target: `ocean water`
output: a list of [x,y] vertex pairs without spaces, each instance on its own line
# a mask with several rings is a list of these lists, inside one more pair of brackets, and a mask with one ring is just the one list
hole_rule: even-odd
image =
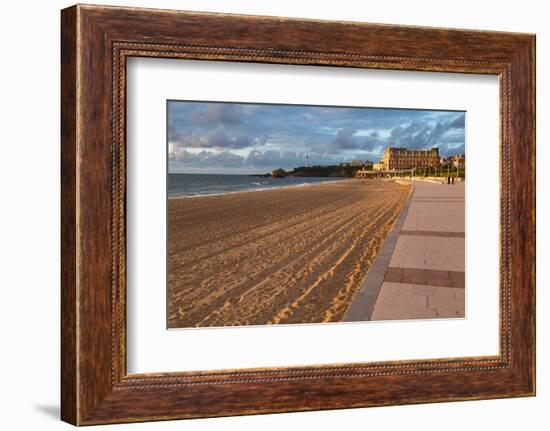
[[303,177],[267,178],[245,175],[203,174],[168,174],[168,197],[187,197],[207,195],[213,195],[249,191],[254,191],[270,189],[293,186],[304,186],[318,183],[344,180],[348,178],[322,177]]

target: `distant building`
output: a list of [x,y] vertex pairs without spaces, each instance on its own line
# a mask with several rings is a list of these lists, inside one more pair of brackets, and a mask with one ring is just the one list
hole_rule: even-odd
[[372,166],[373,164],[373,162],[366,160],[360,160],[356,159],[351,161],[351,166],[355,166],[359,167],[366,166]]
[[359,179],[374,178],[380,175],[377,171],[370,169],[362,168],[362,169],[355,171],[354,177]]
[[462,169],[465,165],[465,156],[464,154],[460,154],[453,157],[453,167]]
[[384,167],[383,163],[379,162],[381,163],[373,163],[372,169],[375,171],[379,171],[384,170]]
[[453,156],[448,156],[446,157],[441,157],[440,162],[441,166],[444,167],[449,167],[453,166],[454,158]]
[[440,160],[439,153],[439,149],[435,147],[428,150],[410,150],[406,148],[393,147],[386,148],[381,162],[384,170],[400,170],[418,168],[429,168],[439,166]]
[[351,163],[347,162],[342,162],[338,165],[341,167],[347,167],[351,166]]

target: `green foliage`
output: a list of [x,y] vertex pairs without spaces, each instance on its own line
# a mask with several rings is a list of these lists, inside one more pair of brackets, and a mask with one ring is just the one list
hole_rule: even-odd
[[451,167],[447,168],[448,167],[439,167],[437,168],[428,168],[424,169],[420,168],[415,170],[415,176],[434,177],[454,177],[465,178],[465,168],[459,168],[459,169]]
[[295,168],[293,171],[287,172],[287,175],[291,176],[302,177],[349,177],[351,178],[355,176],[355,172],[363,168],[360,166],[348,166],[330,165],[328,166],[318,166],[304,167],[304,166]]
[[[327,166],[322,166],[298,167],[293,170],[285,173],[287,176],[304,177],[345,177],[354,178],[356,172],[363,169],[372,170],[371,166],[362,167],[360,166],[350,166],[331,165]],[[417,168],[413,176],[422,177],[442,177],[446,178],[447,176],[454,177],[465,178],[465,168],[455,168],[440,167],[436,168]]]

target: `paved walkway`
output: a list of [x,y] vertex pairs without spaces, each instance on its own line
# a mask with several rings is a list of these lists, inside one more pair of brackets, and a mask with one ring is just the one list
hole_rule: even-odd
[[387,238],[369,272],[362,288],[355,298],[344,317],[344,321],[387,320],[464,317],[465,313],[465,214],[464,198],[465,183],[457,183],[453,185],[437,184],[419,180],[414,182],[414,188],[411,198],[401,214],[392,233]]

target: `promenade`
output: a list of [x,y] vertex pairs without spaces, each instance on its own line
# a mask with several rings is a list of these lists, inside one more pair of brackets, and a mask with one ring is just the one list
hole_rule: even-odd
[[415,180],[412,195],[399,217],[393,230],[386,239],[367,275],[363,285],[345,314],[343,321],[390,320],[433,318],[457,318],[465,316],[465,183],[461,182],[451,185]]

